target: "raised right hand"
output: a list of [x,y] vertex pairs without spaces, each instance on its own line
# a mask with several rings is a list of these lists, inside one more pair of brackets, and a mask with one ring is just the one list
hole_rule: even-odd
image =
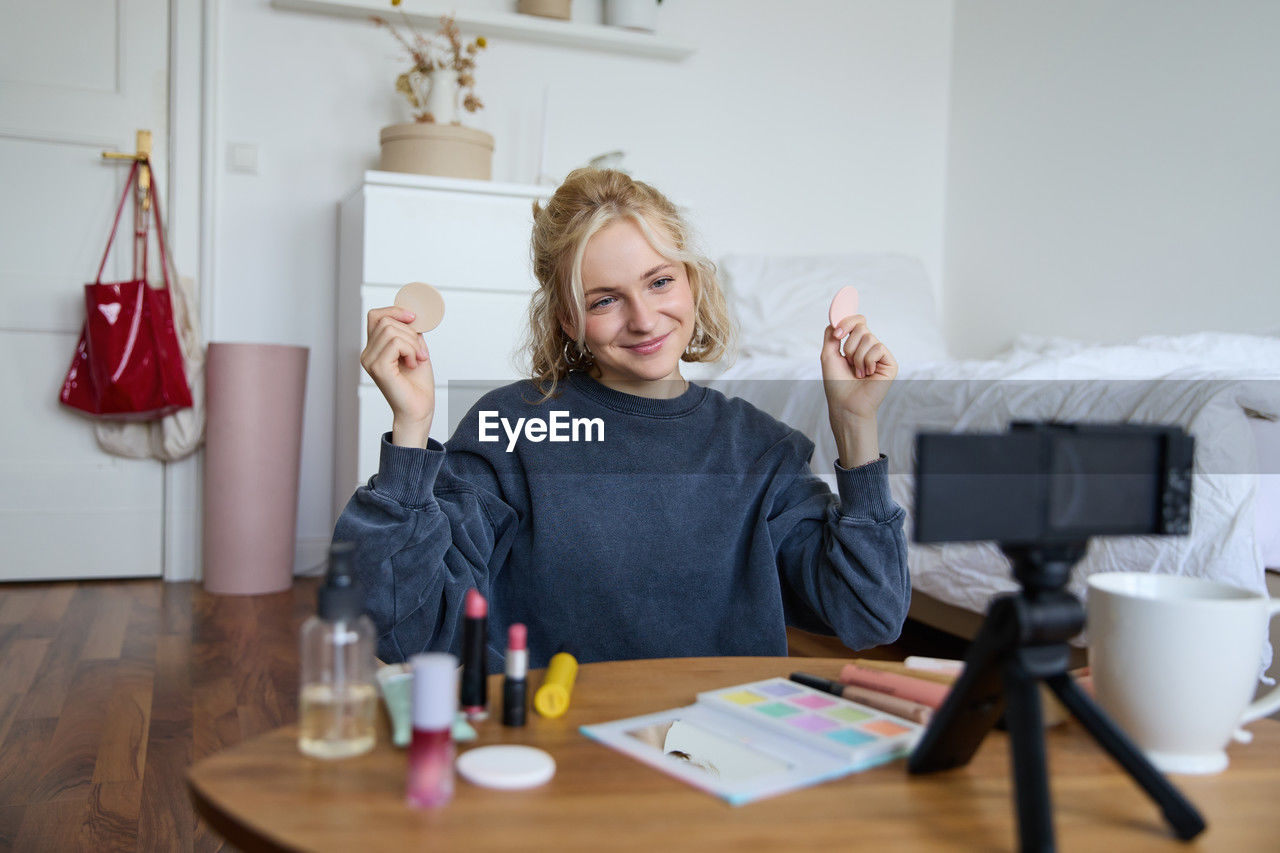
[[406,309],[393,306],[373,309],[368,314],[368,339],[361,356],[361,363],[391,406],[393,414],[392,443],[401,446],[426,447],[434,413],[435,397],[435,383],[428,350],[421,335],[411,330],[407,324],[414,319],[414,314]]

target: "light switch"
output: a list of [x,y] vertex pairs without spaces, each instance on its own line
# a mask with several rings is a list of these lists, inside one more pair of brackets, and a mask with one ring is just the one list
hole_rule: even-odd
[[248,174],[258,174],[258,148],[255,144],[243,143],[228,143],[228,170],[234,172]]

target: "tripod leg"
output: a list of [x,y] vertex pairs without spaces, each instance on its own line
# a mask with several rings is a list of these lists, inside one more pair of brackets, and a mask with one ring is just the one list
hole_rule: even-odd
[[1067,674],[1056,674],[1045,680],[1063,704],[1084,726],[1101,746],[1105,749],[1160,807],[1167,821],[1181,840],[1190,840],[1205,828],[1204,819],[1195,808],[1148,760],[1138,748],[1133,745],[1119,728],[1080,688]]
[[1017,608],[1013,601],[1014,596],[1000,596],[994,600],[983,623],[966,656],[964,669],[909,757],[908,770],[914,774],[949,769],[967,764],[1000,715],[1004,705],[1001,658],[1015,645]]
[[1041,708],[1037,680],[1028,674],[1015,657],[1006,668],[1004,681],[1006,702],[1005,714],[1009,733],[1021,851],[1051,851],[1055,849]]

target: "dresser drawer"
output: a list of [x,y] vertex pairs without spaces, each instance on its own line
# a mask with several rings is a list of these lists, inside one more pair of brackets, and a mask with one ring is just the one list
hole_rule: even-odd
[[364,281],[369,282],[404,282],[419,280],[461,287],[501,290],[522,289],[532,278],[529,256],[532,216],[531,199],[426,190],[378,187],[369,189],[366,201]]

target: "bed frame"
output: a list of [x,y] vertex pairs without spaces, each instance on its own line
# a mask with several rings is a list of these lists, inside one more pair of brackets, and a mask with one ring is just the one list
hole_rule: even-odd
[[913,590],[909,613],[909,617],[929,626],[967,640],[973,640],[983,620],[983,615],[961,607],[944,602],[918,590]]

